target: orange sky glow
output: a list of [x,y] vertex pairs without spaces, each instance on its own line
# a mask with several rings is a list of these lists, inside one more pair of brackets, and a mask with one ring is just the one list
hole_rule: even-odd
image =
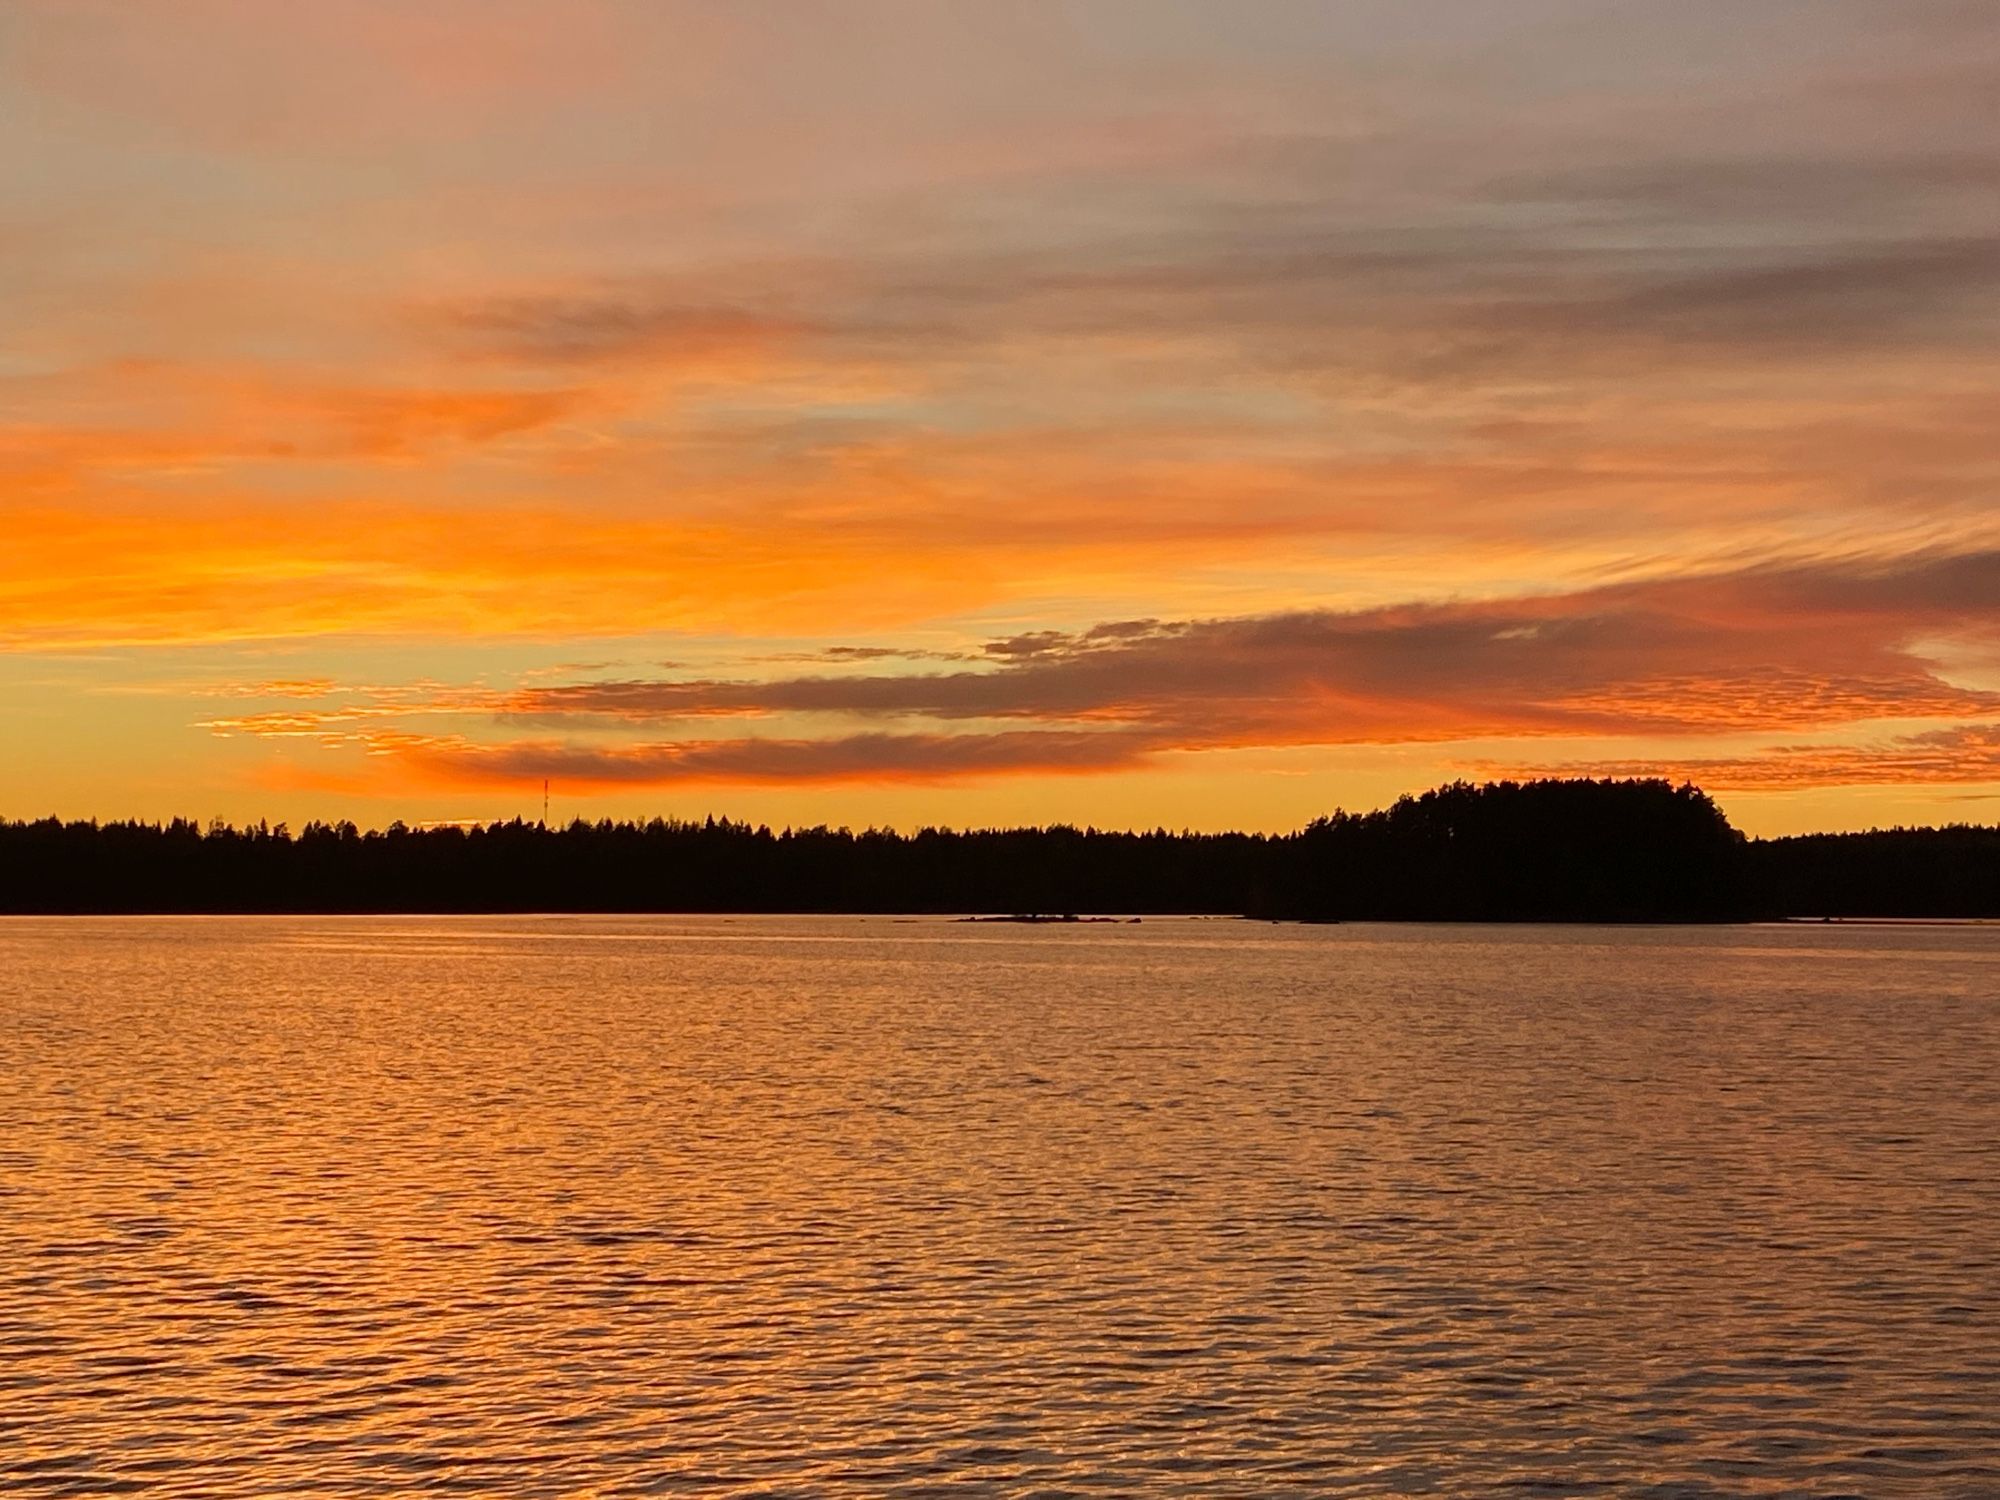
[[0,685],[9,745],[0,816],[436,820],[537,815],[546,778],[559,817],[722,813],[764,821],[1284,828],[1454,778],[1553,773],[1692,777],[1755,833],[2000,816],[2000,10],[1946,0],[1463,0],[1450,6],[1130,0],[988,6],[812,0],[340,0],[289,8],[232,0],[24,0],[0,13]]

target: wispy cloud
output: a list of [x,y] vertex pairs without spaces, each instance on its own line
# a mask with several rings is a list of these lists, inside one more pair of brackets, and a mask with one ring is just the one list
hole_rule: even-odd
[[1180,734],[1182,745],[1422,741],[1504,734],[1692,734],[1987,712],[2000,696],[1949,682],[1924,650],[1933,637],[1969,634],[1983,650],[2000,653],[2000,552],[1873,562],[1846,561],[1627,583],[1577,593],[1349,611],[1322,610],[1233,619],[1113,622],[1082,632],[1042,631],[987,643],[993,666],[952,671],[779,678],[603,681],[525,689],[508,706],[519,719],[667,720],[704,715],[837,714],[958,720],[1021,718],[1135,724]]
[[940,783],[976,780],[998,775],[1099,773],[1135,768],[1152,747],[1146,736],[1126,731],[1017,730],[988,733],[870,733],[801,739],[755,737],[596,746],[534,741],[490,744],[459,737],[415,736],[371,738],[370,752],[393,758],[404,772],[450,785],[518,786],[525,780],[556,777],[569,790],[639,785]]
[[[1665,764],[1698,768],[1721,786],[1892,779],[1975,780],[1991,768],[1984,724],[1847,745],[1705,759],[1683,747],[1710,738],[1837,728],[1888,721],[1982,720],[2000,712],[2000,693],[1952,679],[1938,654],[2000,668],[2000,553],[1834,561],[1624,583],[1568,594],[1198,620],[1128,620],[991,639],[976,660],[950,671],[922,670],[874,653],[836,659],[860,669],[823,675],[596,680],[452,694],[418,693],[206,720],[217,732],[347,742],[429,774],[501,781],[539,774],[594,785],[741,780],[748,783],[950,780],[1016,773],[1132,771],[1171,752],[1518,740],[1607,739],[1674,747],[1617,766],[1622,775]],[[426,715],[479,723],[441,735],[388,730],[382,721]],[[525,725],[561,731],[564,738],[493,740]],[[738,732],[718,738],[713,726],[732,720]]]
[[[1529,774],[1612,776],[1668,776],[1697,783],[1712,791],[1785,791],[1830,787],[1925,787],[2000,782],[2000,723],[1982,722],[1907,734],[1876,737],[1862,743],[1793,744],[1745,755],[1677,758],[1670,755],[1642,760],[1602,760],[1531,763],[1525,768]],[[1472,768],[1477,773],[1493,769],[1493,763],[1481,763]],[[1509,762],[1505,770],[1521,775],[1523,766]]]

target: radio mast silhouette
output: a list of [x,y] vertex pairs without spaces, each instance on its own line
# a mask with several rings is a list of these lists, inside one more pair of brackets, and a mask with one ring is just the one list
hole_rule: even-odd
[[541,822],[541,826],[546,828],[548,822],[549,804],[549,783],[545,777],[543,789],[544,795],[543,800],[544,804]]

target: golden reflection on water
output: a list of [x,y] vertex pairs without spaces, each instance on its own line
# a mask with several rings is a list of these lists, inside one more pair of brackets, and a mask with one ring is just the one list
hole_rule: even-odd
[[1274,928],[1218,922],[1000,931],[885,919],[466,919],[7,920],[0,928],[0,1484],[17,1494],[922,1494],[1493,1493],[1988,1495],[2000,1490],[2000,930]]

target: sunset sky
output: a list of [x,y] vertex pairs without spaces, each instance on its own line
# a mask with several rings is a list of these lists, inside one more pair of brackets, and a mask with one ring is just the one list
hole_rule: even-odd
[[557,817],[724,813],[760,821],[1284,828],[1454,778],[1561,771],[1693,777],[1751,832],[2000,818],[2000,4],[1952,0],[1092,0],[1088,3],[517,0],[16,0],[0,9],[0,771],[0,816],[429,820],[538,815],[546,776]]

